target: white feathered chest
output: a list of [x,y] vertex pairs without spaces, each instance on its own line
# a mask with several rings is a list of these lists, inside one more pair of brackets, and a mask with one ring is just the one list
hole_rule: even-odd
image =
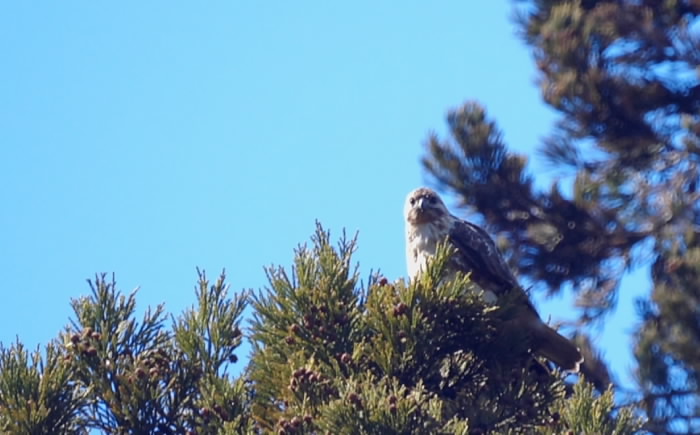
[[444,239],[449,233],[449,225],[438,221],[423,224],[413,225],[407,225],[406,230],[406,245],[407,265],[410,278],[414,279],[420,272],[425,270],[427,261],[435,255],[437,244]]

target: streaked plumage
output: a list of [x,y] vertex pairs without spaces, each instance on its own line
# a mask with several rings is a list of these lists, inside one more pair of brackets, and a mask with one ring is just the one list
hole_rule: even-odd
[[450,260],[451,267],[456,271],[471,272],[470,278],[484,291],[484,299],[490,303],[498,302],[499,296],[511,291],[522,292],[523,307],[517,311],[514,325],[527,331],[535,351],[567,370],[577,371],[583,358],[575,345],[544,323],[510,269],[503,259],[491,237],[480,227],[451,215],[442,200],[433,190],[426,188],[419,188],[408,194],[404,209],[404,216],[406,220],[406,251],[409,276],[415,279],[425,268],[426,262],[435,255],[436,245],[446,239],[458,250]]

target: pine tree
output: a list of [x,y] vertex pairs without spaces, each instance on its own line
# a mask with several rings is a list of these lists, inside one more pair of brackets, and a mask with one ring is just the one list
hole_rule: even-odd
[[89,402],[89,396],[86,391],[76,387],[68,355],[62,350],[60,344],[53,342],[48,345],[44,356],[39,349],[30,354],[18,340],[9,349],[0,344],[0,432],[11,434],[81,433],[83,422],[80,417],[80,413]]
[[76,316],[58,339],[48,345],[44,357],[38,350],[30,356],[19,341],[9,348],[0,347],[0,432],[14,434],[49,434],[87,433],[92,429],[105,433],[144,434],[177,434],[242,433],[253,430],[249,414],[250,391],[243,378],[233,379],[227,372],[230,365],[237,361],[235,351],[242,341],[240,322],[246,299],[242,293],[229,300],[223,274],[212,286],[201,271],[196,292],[198,304],[177,318],[172,317],[172,328],[166,328],[163,307],[147,309],[140,323],[136,318],[135,293],[124,295],[103,274],[90,283],[91,295],[71,301]]
[[255,392],[252,408],[253,417],[261,430],[283,434],[322,433],[345,434],[502,433],[532,433],[553,434],[568,430],[578,433],[631,433],[640,423],[627,408],[613,416],[612,391],[598,397],[583,383],[568,397],[562,377],[530,354],[525,337],[500,327],[509,318],[514,300],[497,307],[486,305],[466,276],[445,280],[446,263],[451,251],[444,245],[424,275],[409,285],[402,280],[391,283],[381,276],[371,275],[365,287],[359,284],[358,268],[350,262],[356,241],[342,236],[336,248],[331,245],[330,234],[318,226],[311,248],[303,246],[297,249],[293,269],[268,268],[269,286],[253,296],[254,318],[250,334],[255,346],[249,369]]
[[[639,302],[643,323],[636,337],[639,389],[649,422],[647,429],[660,433],[695,433],[700,431],[700,399],[698,381],[700,330],[700,308],[695,271],[698,266],[696,226],[700,222],[697,204],[700,90],[697,67],[700,63],[697,28],[700,3],[688,0],[608,0],[536,0],[520,2],[519,26],[523,39],[533,49],[544,99],[561,117],[540,150],[552,167],[574,178],[568,195],[556,182],[545,192],[534,190],[533,177],[526,172],[526,157],[509,153],[498,128],[479,104],[471,102],[448,114],[451,139],[429,138],[423,165],[441,188],[455,194],[463,204],[480,213],[489,229],[505,235],[502,242],[519,274],[552,294],[568,284],[575,290],[582,323],[603,319],[617,301],[621,276],[633,266],[653,262],[650,297]],[[604,390],[608,371],[594,358],[588,358],[585,369],[599,380],[599,388]]]
[[137,321],[135,294],[123,295],[103,274],[90,283],[91,295],[72,300],[75,317],[43,356],[38,350],[30,356],[19,341],[8,348],[0,347],[0,432],[16,434],[75,433],[173,434],[308,433],[356,434],[499,433],[632,433],[641,424],[629,408],[615,410],[612,390],[598,396],[584,381],[568,391],[561,375],[533,356],[522,333],[501,327],[512,315],[513,300],[497,306],[486,305],[467,276],[445,279],[450,247],[443,245],[423,276],[410,284],[371,274],[366,286],[359,282],[359,268],[351,263],[356,241],[343,236],[334,248],[329,233],[318,226],[310,247],[299,247],[290,273],[281,267],[268,268],[269,286],[252,296],[253,316],[249,333],[254,349],[247,371],[235,379],[228,374],[244,334],[239,323],[249,298],[245,292],[229,297],[223,275],[211,286],[203,272],[196,289],[197,305],[171,320],[171,328],[166,327],[163,306],[148,310]]

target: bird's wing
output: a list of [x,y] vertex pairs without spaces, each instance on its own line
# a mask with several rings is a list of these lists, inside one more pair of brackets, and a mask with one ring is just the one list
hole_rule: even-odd
[[454,223],[449,234],[450,241],[457,249],[454,259],[463,271],[471,271],[476,283],[480,285],[483,290],[489,290],[495,293],[513,291],[519,292],[522,297],[522,310],[518,310],[514,318],[509,321],[512,325],[527,331],[530,336],[535,352],[551,360],[566,370],[578,371],[583,358],[578,348],[569,340],[542,322],[535,308],[503,259],[491,237],[481,228],[471,223],[454,218]]
[[456,258],[455,259],[464,271],[470,271],[479,277],[479,281],[486,282],[493,286],[492,290],[506,291],[520,287],[510,268],[505,262],[492,239],[487,232],[478,226],[454,217],[454,222],[449,234],[450,241],[457,249]]

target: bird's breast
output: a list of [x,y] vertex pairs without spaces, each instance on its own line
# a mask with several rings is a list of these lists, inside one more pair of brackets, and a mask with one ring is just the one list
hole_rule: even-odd
[[448,234],[432,224],[414,225],[407,227],[407,265],[410,278],[415,278],[421,271],[425,270],[427,261],[435,255],[437,243]]

